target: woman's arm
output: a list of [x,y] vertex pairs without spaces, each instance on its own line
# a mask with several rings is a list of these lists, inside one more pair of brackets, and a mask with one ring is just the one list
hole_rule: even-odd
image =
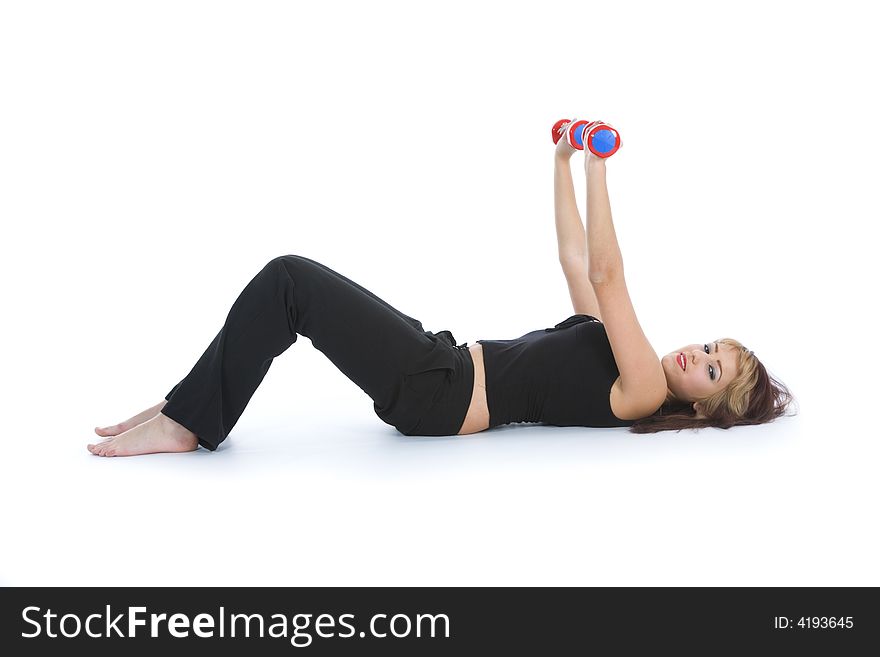
[[570,158],[564,156],[556,155],[554,159],[554,191],[555,219],[559,259],[563,266],[568,262],[580,260],[586,263],[587,253],[587,246],[584,226],[577,208],[570,165]]
[[592,315],[601,320],[599,306],[589,276],[588,256],[585,229],[577,208],[570,165],[570,154],[564,152],[554,155],[554,192],[555,220],[559,261],[564,273],[575,313]]
[[667,392],[665,375],[659,359],[643,332],[631,300],[625,280],[622,257],[613,224],[606,182],[606,160],[588,154],[585,166],[587,181],[587,238],[590,263],[589,274],[602,314],[606,332],[620,375],[612,387],[612,400],[617,416],[623,419],[632,420],[650,415],[662,404]]
[[588,248],[589,276],[591,283],[604,283],[608,278],[623,275],[623,262],[612,219],[606,180],[606,160],[588,154],[585,163],[585,169],[587,181],[587,228],[586,232]]

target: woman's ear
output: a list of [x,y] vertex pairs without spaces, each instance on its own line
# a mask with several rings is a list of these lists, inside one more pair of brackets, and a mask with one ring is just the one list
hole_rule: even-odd
[[703,408],[699,402],[695,402],[693,405],[693,408],[696,414],[696,419],[706,419],[707,417],[703,412]]

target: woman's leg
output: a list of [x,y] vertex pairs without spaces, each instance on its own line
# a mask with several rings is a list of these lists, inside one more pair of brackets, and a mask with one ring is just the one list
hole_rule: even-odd
[[[156,416],[162,409],[180,385],[181,381],[172,388],[166,395],[164,400],[121,423],[105,427],[96,427],[94,432],[105,438],[114,436],[124,432]],[[358,290],[400,317],[418,331],[423,331],[423,327],[421,322],[405,314],[353,281],[316,261],[310,261],[316,266],[325,270]]]
[[[340,282],[345,284],[358,291],[397,316],[416,330],[420,332],[424,331],[422,323],[418,320],[407,315],[357,283],[323,264],[319,262],[300,256],[289,255],[281,257],[288,259],[289,262],[295,262],[300,261],[309,264],[312,268],[322,270],[325,274],[328,280]],[[183,380],[174,386],[165,396],[166,401],[172,397],[183,382]]]
[[321,269],[358,290],[386,308],[408,323],[414,328],[419,331],[423,331],[423,324],[418,320],[410,317],[357,283],[317,261],[301,258],[304,260]]
[[[225,324],[187,376],[166,396],[167,402],[155,419],[168,420],[196,435],[200,445],[212,451],[227,437],[275,358],[303,335],[374,400],[375,411],[386,423],[409,422],[445,370],[454,366],[449,344],[421,329],[421,323],[396,309],[351,280],[321,264],[304,257],[289,255],[273,259],[249,282],[230,309]],[[418,390],[420,396],[402,389],[407,376],[413,374],[411,390]],[[135,433],[152,420],[127,433]],[[406,403],[401,403],[401,395],[408,395]]]

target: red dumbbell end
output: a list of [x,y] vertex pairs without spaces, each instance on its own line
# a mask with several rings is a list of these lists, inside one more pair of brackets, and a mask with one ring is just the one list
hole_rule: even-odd
[[565,124],[571,122],[567,119],[561,119],[553,125],[552,131],[552,135],[553,143],[557,144],[563,133],[559,131]]

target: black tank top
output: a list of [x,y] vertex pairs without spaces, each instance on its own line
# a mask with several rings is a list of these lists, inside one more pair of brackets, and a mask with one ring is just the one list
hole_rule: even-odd
[[576,314],[550,328],[533,331],[513,340],[476,340],[482,345],[486,376],[486,392],[490,418],[489,427],[516,422],[542,423],[560,426],[614,427],[632,425],[633,421],[620,420],[612,414],[609,397],[611,388],[619,373],[603,323],[591,315]]

